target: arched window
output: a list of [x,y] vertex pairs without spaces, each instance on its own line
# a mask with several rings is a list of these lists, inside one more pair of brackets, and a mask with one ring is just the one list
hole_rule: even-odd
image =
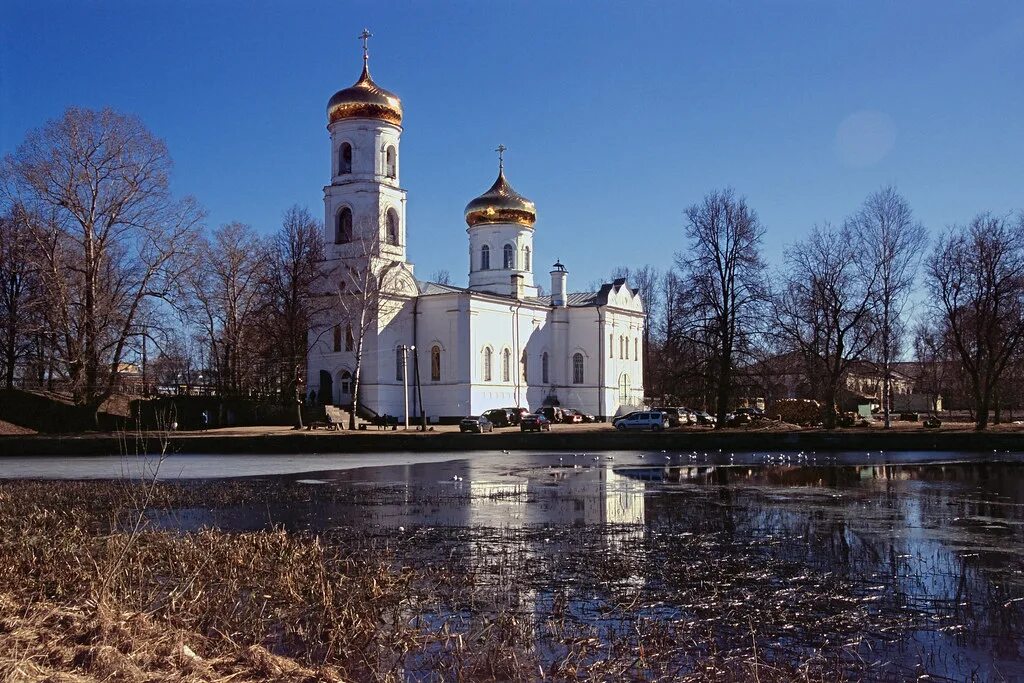
[[628,337],[624,337],[624,343],[625,359],[629,360],[630,354],[630,346]]
[[343,395],[351,394],[352,390],[352,375],[347,370],[342,372],[340,379],[340,390]]
[[504,349],[502,355],[502,381],[507,382],[511,382],[511,353],[509,349]]
[[527,364],[528,360],[528,356],[526,351],[524,350],[521,357],[521,363],[522,381],[526,384],[528,381]]
[[480,270],[486,270],[490,269],[490,250],[488,245],[484,245],[481,249],[481,262]]
[[341,352],[341,325],[335,325],[333,331],[333,352]]
[[573,384],[582,384],[584,381],[584,358],[582,353],[577,352],[573,357]]
[[403,349],[400,347],[396,347],[396,381],[403,381],[403,372],[404,368],[403,357]]
[[441,377],[441,350],[439,346],[435,345],[431,348],[430,364],[431,372],[431,381],[440,381]]
[[525,246],[523,249],[523,270],[527,271],[531,270],[531,252],[529,246]]
[[353,238],[352,231],[353,220],[351,208],[347,207],[343,207],[338,214],[335,239],[335,243],[342,244],[351,242]]
[[634,338],[634,360],[640,360],[639,347],[639,338]]
[[629,396],[629,388],[630,382],[629,375],[624,373],[619,377],[619,400],[620,404],[628,405],[630,403]]
[[508,244],[503,247],[503,269],[515,269],[515,250],[513,246]]
[[389,208],[387,212],[387,229],[386,240],[389,245],[399,245],[399,220],[397,211],[393,208]]
[[348,324],[346,329],[345,342],[345,350],[349,352],[353,351],[355,342],[353,332],[352,325]]
[[483,354],[483,381],[488,382],[492,381],[492,357],[493,353],[491,347],[485,347]]
[[548,356],[547,352],[543,352],[541,356],[542,384],[549,384],[549,369]]
[[397,154],[394,146],[389,146],[386,151],[385,158],[385,173],[388,178],[397,178]]
[[338,160],[338,175],[352,174],[352,148],[351,144],[347,142],[343,142],[339,147]]
[[614,333],[609,333],[609,340],[608,344],[609,348],[609,358],[614,358]]

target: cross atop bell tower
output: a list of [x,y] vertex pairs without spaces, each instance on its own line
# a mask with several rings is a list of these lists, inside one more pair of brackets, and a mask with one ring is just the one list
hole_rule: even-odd
[[368,66],[368,39],[374,35],[366,28],[364,28],[358,37],[361,39],[362,43],[364,67]]

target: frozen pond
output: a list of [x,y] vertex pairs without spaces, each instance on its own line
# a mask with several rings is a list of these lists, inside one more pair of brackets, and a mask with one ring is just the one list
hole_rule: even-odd
[[[159,467],[158,476],[162,479],[210,479],[275,475],[380,467],[403,466],[456,461],[471,463],[476,471],[496,474],[517,468],[549,465],[576,456],[578,464],[588,464],[596,454],[564,452],[541,453],[535,452],[469,451],[453,453],[415,453],[409,452],[371,453],[252,455],[230,454],[171,454]],[[853,464],[885,464],[956,461],[1024,461],[1024,454],[1007,452],[877,451],[872,452],[852,451],[821,453],[803,452],[731,453],[720,451],[710,452],[625,452],[609,451],[600,453],[603,462],[609,457],[618,465],[629,463],[687,465],[745,465],[785,464],[802,465]],[[116,456],[17,456],[0,458],[0,479],[101,479],[150,477],[158,461],[155,457]]]
[[[244,496],[150,512],[155,525],[189,532],[207,526],[238,532],[281,527],[295,533],[316,533],[352,548],[386,549],[398,567],[437,568],[470,578],[475,589],[496,597],[490,607],[452,603],[450,610],[425,616],[452,632],[470,631],[495,615],[512,614],[525,621],[545,662],[558,663],[568,634],[605,643],[661,638],[666,670],[694,674],[707,661],[725,662],[750,653],[815,680],[814,669],[870,680],[911,680],[926,674],[933,680],[1023,680],[1024,672],[1024,459],[1016,453],[521,453],[476,453],[271,456],[173,456],[161,465],[159,476],[197,487],[221,485],[195,480],[224,478]],[[114,458],[0,458],[0,476],[11,478],[104,478],[144,472],[153,462]],[[423,656],[411,652],[407,665],[412,680]]]

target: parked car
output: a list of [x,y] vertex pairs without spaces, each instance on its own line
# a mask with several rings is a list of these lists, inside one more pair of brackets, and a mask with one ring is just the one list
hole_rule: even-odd
[[568,424],[579,423],[583,423],[583,418],[582,414],[575,410],[570,408],[566,408],[562,410],[563,418],[563,422]]
[[597,421],[595,416],[579,410],[574,409],[576,413],[580,415],[584,423],[593,423]]
[[696,418],[692,411],[684,407],[652,407],[651,411],[659,411],[665,413],[668,419],[667,427],[676,427],[681,425],[696,424]]
[[510,409],[500,408],[484,411],[483,416],[487,418],[495,427],[506,427],[514,424],[513,421],[513,414]]
[[652,407],[650,410],[664,413],[667,419],[667,427],[676,427],[682,424],[680,417],[680,413],[677,408],[665,407]]
[[696,424],[701,425],[714,425],[718,421],[716,417],[703,410],[699,410],[694,412],[696,419]]
[[542,414],[547,418],[550,423],[562,423],[564,420],[564,412],[562,408],[558,406],[544,406],[536,411],[536,414]]
[[764,418],[764,412],[755,407],[739,408],[727,415],[727,426],[739,426],[747,424],[752,421],[759,420]]
[[468,416],[462,419],[460,423],[460,432],[492,432],[494,428],[493,424],[485,415],[479,416]]
[[645,411],[639,412],[634,415],[625,417],[616,423],[616,429],[623,431],[631,429],[649,429],[653,431],[660,431],[665,429],[668,419],[664,412],[657,411]]
[[510,412],[511,424],[515,426],[519,424],[523,415],[529,414],[529,409],[522,407],[509,407],[503,409]]
[[618,422],[625,419],[638,415],[641,411],[632,411],[621,416],[613,418],[612,423],[613,426],[617,426]]
[[551,431],[551,422],[544,414],[538,413],[530,413],[523,416],[520,423],[520,428],[522,432],[533,431]]

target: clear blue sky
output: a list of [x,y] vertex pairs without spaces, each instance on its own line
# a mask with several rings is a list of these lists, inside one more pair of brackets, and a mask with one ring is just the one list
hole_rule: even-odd
[[462,207],[494,181],[496,144],[506,144],[508,179],[539,206],[535,243],[540,283],[557,256],[568,265],[576,289],[621,265],[667,265],[682,246],[682,210],[712,189],[732,185],[756,208],[768,230],[767,256],[774,261],[817,221],[841,221],[869,192],[891,182],[905,194],[930,230],[966,220],[981,209],[1002,212],[1024,207],[1024,2],[861,1],[645,3],[523,2],[396,3],[179,1],[6,2],[0,8],[0,153],[14,150],[26,132],[71,106],[110,107],[136,114],[168,143],[176,162],[175,187],[196,196],[208,211],[210,226],[237,219],[269,233],[290,204],[306,205],[322,220],[322,186],[328,181],[329,157],[324,106],[333,92],[354,82],[360,68],[359,30],[371,28],[371,69],[377,82],[402,97],[405,110],[401,180],[409,192],[409,253],[422,277],[446,267],[458,283],[466,279],[468,249]]

